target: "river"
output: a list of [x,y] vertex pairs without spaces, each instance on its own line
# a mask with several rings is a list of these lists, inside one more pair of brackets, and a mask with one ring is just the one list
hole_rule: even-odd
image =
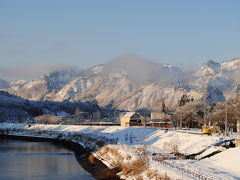
[[50,142],[36,142],[15,140],[5,139],[0,139],[0,180],[28,180],[32,179],[37,180],[51,180],[55,179],[60,180],[94,180],[94,178],[80,166],[77,161],[73,152],[61,146],[56,145]]

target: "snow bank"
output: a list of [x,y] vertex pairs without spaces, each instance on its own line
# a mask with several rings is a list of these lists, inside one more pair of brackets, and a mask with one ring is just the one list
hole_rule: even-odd
[[168,149],[166,149],[166,143],[170,143],[169,142],[177,144],[179,153],[187,154],[198,153],[207,147],[212,145],[220,141],[223,138],[219,136],[210,136],[190,134],[180,132],[172,131],[167,131],[156,128],[132,127],[110,126],[88,126],[66,125],[49,125],[37,124],[30,126],[22,124],[10,124],[4,123],[0,125],[0,129],[3,128],[13,128],[17,129],[19,128],[31,130],[52,131],[58,131],[62,133],[90,133],[106,137],[107,138],[116,139],[118,142],[132,146],[138,147],[140,145],[144,144],[148,146],[150,151],[155,151],[168,153]]
[[230,176],[231,178],[232,179],[240,179],[240,147],[236,147],[238,148],[232,148],[228,149],[225,151],[215,155],[211,157],[198,162],[197,164],[200,166],[204,166],[215,170],[219,172],[219,174],[224,174],[228,176],[230,180]]
[[[162,174],[167,173],[168,176],[173,179],[192,179],[193,177],[186,175],[182,175],[180,172],[173,168],[172,169],[158,162],[151,159],[151,155],[154,153],[169,153],[172,147],[176,148],[177,151],[184,154],[191,154],[198,153],[205,150],[199,157],[200,158],[218,150],[225,151],[210,158],[198,161],[196,160],[170,160],[165,162],[172,163],[186,169],[202,174],[207,175],[213,179],[237,179],[240,175],[240,170],[239,166],[240,162],[240,150],[239,148],[224,150],[224,148],[220,149],[213,145],[228,138],[221,136],[213,136],[193,134],[189,134],[185,132],[178,132],[171,130],[167,131],[156,128],[132,127],[108,126],[88,126],[66,125],[43,125],[37,124],[29,126],[22,124],[12,124],[2,123],[0,125],[0,129],[12,129],[11,133],[16,132],[13,130],[22,130],[17,133],[26,132],[41,132],[40,135],[54,138],[57,134],[62,134],[69,138],[76,138],[71,140],[81,143],[82,139],[80,137],[85,134],[91,138],[94,138],[100,140],[104,138],[109,139],[113,139],[115,143],[119,141],[118,145],[111,145],[111,147],[118,150],[119,157],[124,157],[123,163],[127,163],[128,159],[126,159],[127,156],[132,157],[132,160],[135,159],[135,155],[139,155],[138,150],[144,146],[146,151],[149,156],[149,169],[156,170]],[[109,155],[104,158],[115,160],[113,155]],[[110,163],[114,163],[114,161],[110,161]],[[86,141],[85,143],[91,144]]]

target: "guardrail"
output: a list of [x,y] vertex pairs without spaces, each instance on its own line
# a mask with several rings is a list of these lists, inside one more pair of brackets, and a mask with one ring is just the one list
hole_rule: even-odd
[[[158,153],[158,156],[152,156],[152,160],[161,163],[163,166],[174,169],[175,170],[185,174],[199,180],[217,180],[218,178],[213,176],[205,175],[200,172],[199,172],[192,170],[187,169],[182,167],[180,167],[175,164],[174,164],[167,162],[164,160],[166,156],[160,153]],[[117,145],[122,146],[120,147],[126,148],[140,155],[144,154],[145,153],[143,147],[141,148],[132,147],[125,144],[124,144],[117,142]]]

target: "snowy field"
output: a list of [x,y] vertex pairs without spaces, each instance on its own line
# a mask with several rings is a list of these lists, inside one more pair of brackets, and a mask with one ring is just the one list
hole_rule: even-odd
[[[163,173],[166,172],[171,178],[178,179],[200,179],[188,174],[185,174],[176,169],[176,167],[187,169],[198,174],[206,175],[207,178],[212,179],[240,179],[240,148],[233,148],[227,149],[223,147],[214,145],[220,144],[226,140],[230,140],[237,137],[240,138],[240,135],[236,134],[232,137],[226,137],[218,135],[211,135],[213,136],[194,134],[189,134],[185,132],[177,132],[173,130],[169,130],[167,131],[156,128],[130,127],[110,126],[87,126],[65,125],[42,125],[38,124],[28,127],[28,125],[20,124],[10,124],[2,123],[0,125],[0,129],[18,129],[36,131],[50,131],[69,134],[90,134],[94,137],[98,138],[103,136],[110,139],[114,139],[119,142],[118,145],[114,145],[114,148],[116,148],[123,153],[131,151],[132,153],[136,153],[136,150],[144,146],[149,156],[149,167],[153,169],[160,169]],[[196,159],[188,160],[165,160],[164,163],[157,161],[152,158],[155,154],[169,154],[176,151],[185,155],[197,154]],[[208,158],[200,159],[216,151],[220,151],[221,152]],[[173,165],[174,167],[168,167],[168,164]],[[48,136],[48,133],[43,136]]]

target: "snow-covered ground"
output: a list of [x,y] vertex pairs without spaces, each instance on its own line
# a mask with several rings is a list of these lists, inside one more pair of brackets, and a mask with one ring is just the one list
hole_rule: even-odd
[[169,161],[169,163],[173,163],[178,166],[187,169],[201,173],[202,173],[208,177],[211,177],[212,179],[225,180],[236,179],[240,179],[240,147],[235,147],[237,148],[232,148],[228,149],[209,158],[204,159],[199,161],[195,160],[181,160]]
[[236,147],[238,148],[232,148],[228,149],[221,153],[215,155],[209,158],[207,158],[201,161],[196,162],[196,165],[205,167],[215,172],[216,173],[222,173],[226,178],[227,180],[227,177],[232,177],[238,179],[240,179],[240,147]]
[[[123,153],[122,154],[131,152],[137,154],[137,150],[145,147],[147,152],[149,155],[149,167],[168,174],[172,179],[199,179],[188,174],[183,174],[181,171],[177,170],[178,167],[190,170],[199,174],[205,175],[210,179],[236,179],[240,179],[240,148],[225,149],[225,148],[214,146],[216,144],[225,140],[234,138],[234,137],[227,137],[216,135],[209,136],[207,135],[191,134],[169,130],[167,131],[156,128],[132,127],[108,126],[87,126],[65,125],[43,125],[37,124],[30,127],[28,125],[20,124],[8,124],[4,123],[0,125],[0,129],[19,129],[29,131],[42,131],[46,132],[45,136],[48,136],[47,132],[51,131],[66,134],[91,134],[91,136],[96,138],[103,137],[110,139],[114,139],[118,142],[118,145],[114,145],[114,148]],[[200,160],[167,160],[162,163],[162,161],[156,161],[153,154],[168,154],[176,151],[185,155],[189,155],[199,153],[198,158],[199,159],[215,151],[224,151],[211,157]],[[166,163],[170,164],[175,167],[169,167]],[[235,134],[234,139],[236,137],[240,137],[240,135]]]

